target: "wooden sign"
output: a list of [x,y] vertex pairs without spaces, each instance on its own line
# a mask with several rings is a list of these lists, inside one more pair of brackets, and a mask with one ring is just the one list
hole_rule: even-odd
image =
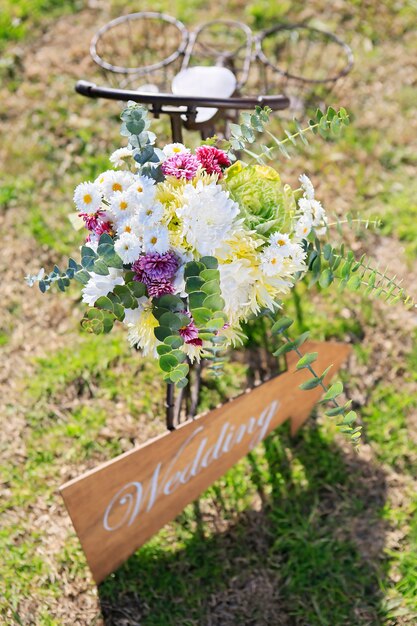
[[[294,371],[297,358],[289,358],[288,371],[206,414],[182,425],[175,431],[166,433],[131,451],[126,453],[67,483],[60,489],[85,553],[95,581],[99,583],[139,547],[176,516],[240,459],[256,446],[275,428],[291,417],[293,434],[301,426],[322,394],[320,387],[308,392],[299,389],[299,384],[310,376],[306,370]],[[318,351],[317,371],[323,371],[328,365],[334,364],[329,377],[338,370],[350,351],[349,346],[330,342],[322,343],[309,342],[305,351]]]

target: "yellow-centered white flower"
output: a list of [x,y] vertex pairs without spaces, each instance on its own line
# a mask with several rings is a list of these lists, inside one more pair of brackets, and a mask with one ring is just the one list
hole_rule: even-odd
[[127,191],[132,184],[134,180],[134,174],[129,172],[121,171],[110,171],[105,174],[103,184],[102,182],[102,187],[104,195],[110,202],[115,194],[120,193]]
[[114,151],[109,158],[109,160],[113,166],[117,167],[121,167],[125,164],[125,160],[132,157],[132,150],[127,147],[123,147]]
[[168,158],[179,154],[190,153],[190,149],[189,149],[184,145],[181,143],[177,142],[175,143],[171,143],[164,146],[163,151],[164,154],[166,158]]
[[110,201],[110,211],[113,218],[117,220],[133,214],[135,213],[136,206],[133,200],[126,190],[125,192],[115,193]]
[[156,227],[150,228],[144,230],[143,239],[143,245],[145,253],[149,253],[156,252],[162,254],[169,250],[169,232],[166,227],[161,225],[157,225]]
[[77,186],[74,192],[74,202],[79,212],[86,213],[95,213],[100,207],[102,200],[102,196],[100,192],[99,186],[91,182],[84,182]]
[[138,236],[131,232],[125,232],[117,239],[114,246],[115,252],[119,255],[122,260],[124,264],[130,264],[138,259],[142,250],[142,246],[141,241]]
[[128,194],[131,198],[133,202],[139,206],[144,208],[148,208],[153,204],[156,190],[154,181],[148,177],[142,176],[135,176],[133,183],[129,186],[128,190]]

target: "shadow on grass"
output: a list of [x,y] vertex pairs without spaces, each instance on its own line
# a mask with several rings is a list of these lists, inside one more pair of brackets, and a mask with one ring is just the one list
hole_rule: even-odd
[[344,453],[334,444],[329,444],[315,427],[307,428],[290,444],[286,427],[270,435],[259,452],[249,455],[241,470],[254,506],[237,513],[242,490],[232,498],[233,481],[222,481],[176,521],[173,531],[181,538],[174,546],[166,538],[149,544],[136,553],[114,574],[101,585],[99,591],[105,626],[262,626],[299,625],[360,626],[380,624],[382,616],[380,583],[384,576],[383,555],[385,528],[380,513],[385,501],[385,477],[381,470],[362,460],[354,453]]

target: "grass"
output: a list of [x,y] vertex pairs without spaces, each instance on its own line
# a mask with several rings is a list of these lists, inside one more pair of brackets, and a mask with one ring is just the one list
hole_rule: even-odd
[[[12,423],[12,432],[2,444],[1,475],[6,497],[2,503],[0,609],[7,623],[42,626],[98,623],[102,611],[107,624],[140,623],[144,626],[267,624],[297,626],[390,626],[417,623],[417,509],[415,475],[417,465],[416,394],[417,339],[398,320],[356,295],[322,294],[320,302],[299,289],[298,330],[311,329],[313,338],[350,340],[354,345],[355,361],[343,376],[365,424],[365,452],[357,456],[335,437],[335,425],[319,417],[291,440],[286,424],[232,469],[99,587],[100,612],[84,556],[55,489],[66,479],[115,456],[163,429],[164,395],[154,363],[140,358],[128,348],[122,331],[100,339],[83,335],[75,329],[81,308],[74,297],[74,317],[63,324],[59,295],[27,305],[32,295],[10,283],[4,297],[4,318],[0,325],[0,355],[7,365],[18,349],[28,351],[10,372],[10,392],[3,391],[4,433]],[[338,143],[326,144],[319,140],[282,167],[289,180],[305,169],[320,181],[320,195],[334,212],[344,210],[334,198],[348,198],[351,209],[384,219],[382,234],[397,256],[398,242],[405,247],[411,272],[417,249],[415,158],[409,139],[414,124],[413,93],[404,65],[393,57],[415,53],[415,45],[408,36],[415,23],[409,3],[344,3],[338,14],[323,13],[319,4],[230,1],[209,11],[214,16],[223,12],[244,19],[260,30],[276,19],[296,21],[320,12],[320,21],[351,37],[359,56],[352,98],[345,91],[354,122]],[[66,218],[71,209],[71,190],[82,180],[91,179],[108,166],[106,155],[119,143],[117,105],[83,100],[72,95],[74,76],[50,65],[36,82],[25,81],[25,67],[13,62],[16,41],[24,48],[53,26],[54,17],[83,9],[82,3],[51,0],[5,0],[0,19],[0,50],[5,53],[0,74],[6,79],[2,95],[7,106],[0,119],[8,124],[1,147],[7,157],[0,187],[0,215],[14,239],[5,252],[16,264],[15,247],[27,265],[40,257],[45,265],[77,250],[79,238]],[[247,367],[243,359],[228,364],[224,377],[205,386],[200,408],[205,409],[237,393],[244,383]],[[206,2],[180,0],[173,5],[161,0],[152,7],[174,13],[188,24],[208,19]],[[110,15],[138,8],[136,3],[111,0]],[[372,253],[380,235],[356,238],[358,247]],[[384,99],[374,87],[376,72],[384,65]],[[43,315],[48,321],[51,336],[38,329]],[[288,314],[297,316],[297,298],[288,302]],[[261,340],[262,331],[253,328],[252,345]],[[366,392],[366,401],[357,400],[356,390]],[[41,317],[32,317],[31,306],[40,308]],[[9,100],[15,90],[20,98]]]
[[[244,600],[244,584],[262,574],[279,592],[281,610],[300,623],[323,624],[352,624],[359,609],[370,613],[376,622],[380,613],[380,602],[376,572],[366,565],[352,542],[338,535],[338,530],[356,515],[358,507],[367,508],[365,492],[350,500],[347,494],[357,488],[358,473],[350,471],[345,461],[331,443],[331,439],[316,430],[305,431],[295,445],[289,441],[285,428],[281,428],[247,460],[243,461],[218,482],[217,489],[209,491],[197,505],[203,509],[211,499],[224,509],[224,516],[230,515],[231,524],[227,532],[199,535],[193,510],[190,506],[174,528],[162,533],[99,588],[104,606],[109,599],[115,607],[124,605],[125,597],[136,591],[146,598],[148,607],[143,623],[147,625],[198,623],[205,615],[206,597],[222,598],[231,593],[230,581],[236,581],[241,594],[242,612],[237,608],[232,621],[225,616],[225,623],[244,623],[246,608]],[[341,493],[329,511],[322,508],[323,483]],[[259,512],[248,511],[248,507],[255,496],[260,483],[269,493],[262,493],[264,504]],[[251,596],[253,620],[263,615],[261,587],[258,599],[253,591]],[[167,551],[166,541],[172,539],[172,533],[176,537],[174,548]],[[217,490],[223,495],[219,503]]]
[[2,0],[2,11],[0,15],[0,52],[10,43],[20,41],[26,38],[33,28],[42,24],[45,18],[51,19],[63,13],[67,13],[75,10],[81,6],[80,2],[76,0],[67,0],[63,2],[60,0],[19,0],[19,3],[12,0]]

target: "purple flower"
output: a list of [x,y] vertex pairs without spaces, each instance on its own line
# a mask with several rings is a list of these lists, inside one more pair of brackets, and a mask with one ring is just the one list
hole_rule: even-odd
[[149,297],[153,297],[157,298],[165,294],[173,294],[174,290],[173,286],[169,279],[165,278],[160,279],[155,281],[141,281],[146,284],[148,292]]
[[163,254],[157,253],[149,253],[140,257],[138,260],[133,263],[132,270],[140,277],[139,280],[145,279],[151,281],[153,281],[164,278],[168,279],[172,279],[178,269],[179,263],[177,255],[173,251],[169,251]]
[[179,266],[179,260],[176,254],[172,250],[163,254],[155,253],[150,253],[142,256],[132,264],[132,269],[135,273],[134,280],[142,282],[147,286],[149,297],[160,297],[161,295],[174,293],[174,289],[172,285],[172,280]]
[[194,177],[200,164],[198,160],[195,156],[188,153],[181,153],[168,158],[162,163],[162,171],[165,176],[173,176],[179,179],[183,178],[190,180]]

